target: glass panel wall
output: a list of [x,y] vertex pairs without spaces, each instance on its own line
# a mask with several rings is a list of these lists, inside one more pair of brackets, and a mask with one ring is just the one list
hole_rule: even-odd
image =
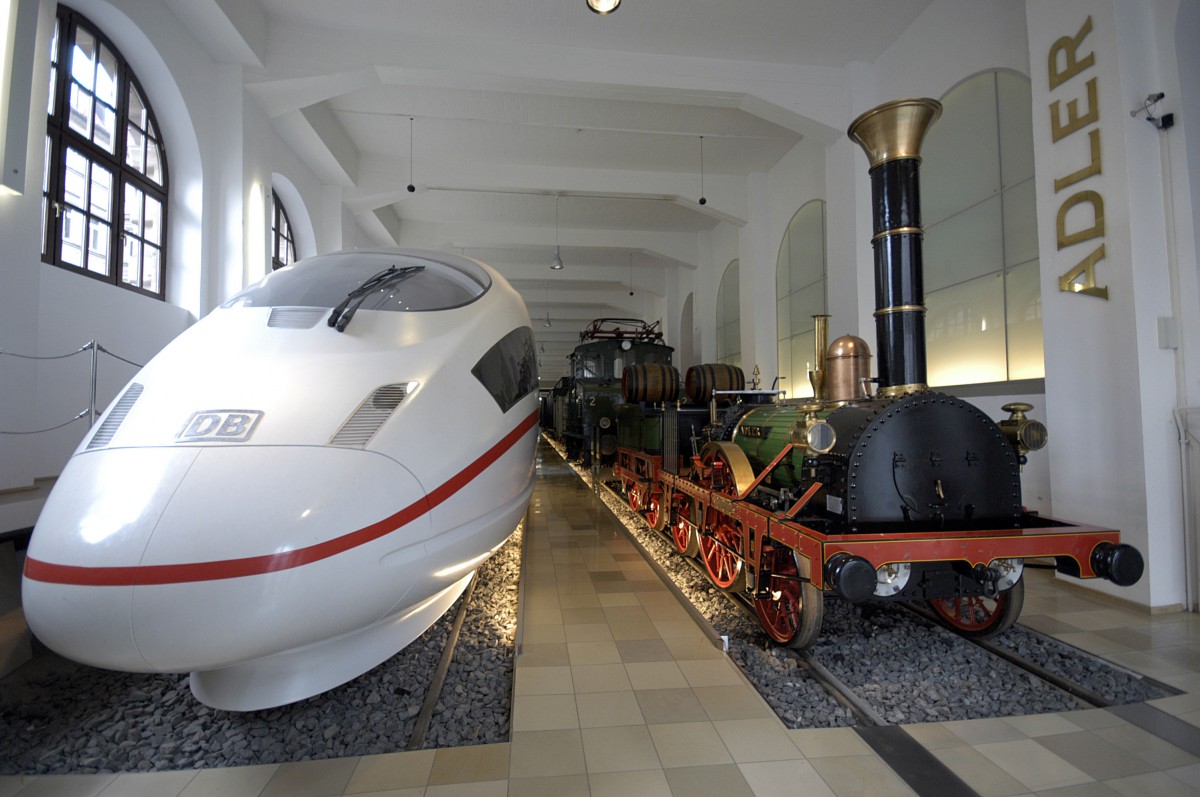
[[826,268],[825,202],[816,200],[802,206],[792,218],[782,240],[777,261],[776,273],[778,384],[788,397],[805,397],[813,394],[807,373],[815,367],[815,324],[812,316],[827,313]]
[[997,71],[981,74],[958,85],[943,98],[944,114],[930,129],[924,145],[921,176],[927,328],[928,374],[930,386],[972,384],[1044,377],[1030,91],[1029,81],[1018,74]]

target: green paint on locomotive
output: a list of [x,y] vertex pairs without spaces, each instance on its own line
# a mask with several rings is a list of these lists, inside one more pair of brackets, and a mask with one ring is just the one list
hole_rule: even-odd
[[[778,465],[768,479],[769,483],[778,488],[792,488],[811,483],[811,479],[804,478],[802,469],[807,449],[804,436],[807,413],[800,410],[796,404],[783,403],[762,406],[751,410],[742,417],[732,439],[745,453],[755,473],[759,473],[772,462],[789,443],[797,444],[788,457]],[[817,413],[817,417],[822,419],[830,415],[828,410]]]

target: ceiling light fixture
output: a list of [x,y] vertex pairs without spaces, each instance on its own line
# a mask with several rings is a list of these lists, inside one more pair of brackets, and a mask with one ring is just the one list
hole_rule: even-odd
[[629,252],[630,283],[629,296],[634,296],[633,283],[633,253]]
[[411,193],[415,192],[415,186],[413,183],[413,126],[414,118],[410,116],[410,180],[406,190]]
[[606,15],[611,13],[617,9],[621,5],[621,0],[586,0],[587,6],[591,11],[599,15]]
[[699,205],[705,205],[707,201],[704,195],[704,166],[703,143],[703,136],[699,136],[700,144],[700,192]]
[[555,230],[556,248],[554,257],[551,266],[552,270],[561,270],[564,266],[561,256],[561,252],[559,244],[559,233],[558,204],[559,196],[556,192],[555,197]]

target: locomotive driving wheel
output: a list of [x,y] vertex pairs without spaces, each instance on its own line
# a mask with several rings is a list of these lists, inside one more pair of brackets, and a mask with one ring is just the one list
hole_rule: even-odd
[[989,638],[1008,630],[1016,621],[1022,609],[1025,590],[1024,580],[1020,579],[1010,588],[998,593],[994,597],[976,596],[931,599],[927,602],[939,621],[948,628],[966,638]]
[[701,556],[710,577],[714,584],[721,589],[729,589],[738,582],[743,570],[743,559],[735,552],[741,549],[741,529],[727,517],[709,508],[709,519],[706,524],[707,533],[701,536],[699,545]]
[[[700,537],[699,545],[701,557],[714,584],[723,590],[734,586],[743,574],[742,545],[742,531],[734,520],[709,506],[704,513],[704,532]],[[716,492],[732,497],[740,495],[753,482],[753,471],[743,451],[734,444],[725,442],[709,442],[701,452],[701,483]]]
[[666,527],[668,512],[664,507],[664,502],[668,508],[670,505],[670,499],[665,499],[661,493],[656,492],[652,492],[646,504],[646,511],[645,515],[648,523],[655,531],[661,531]]
[[809,581],[811,570],[808,558],[798,558],[795,552],[783,547],[776,547],[764,553],[765,564],[770,566],[767,583],[761,585],[767,597],[754,599],[755,609],[762,627],[775,642],[800,651],[809,647],[818,639],[823,619],[823,593]]
[[699,544],[691,522],[691,511],[692,503],[691,498],[685,495],[674,496],[671,532],[672,539],[677,550],[682,554],[690,558],[695,556],[699,550]]
[[631,509],[636,512],[640,512],[644,508],[643,504],[643,500],[640,487],[635,482],[629,481],[626,486],[626,491],[628,503]]

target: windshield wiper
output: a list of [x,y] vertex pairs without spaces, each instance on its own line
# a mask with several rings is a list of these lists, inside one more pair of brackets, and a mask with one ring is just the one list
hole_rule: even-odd
[[339,332],[343,332],[361,304],[371,292],[393,286],[416,273],[424,270],[424,266],[410,266],[402,268],[392,266],[387,269],[374,275],[349,293],[333,310],[327,321],[328,326],[335,327]]

